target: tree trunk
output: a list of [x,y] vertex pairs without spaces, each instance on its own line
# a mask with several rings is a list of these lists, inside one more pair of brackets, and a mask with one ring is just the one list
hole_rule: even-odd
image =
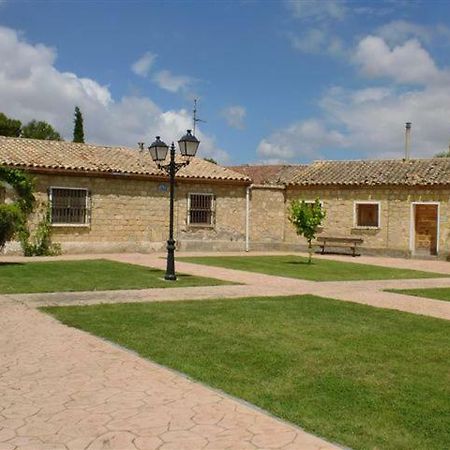
[[309,253],[308,264],[311,264],[312,260],[312,240],[310,239],[308,239],[308,251]]

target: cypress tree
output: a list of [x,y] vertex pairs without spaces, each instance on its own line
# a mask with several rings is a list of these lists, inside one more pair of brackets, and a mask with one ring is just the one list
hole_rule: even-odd
[[74,118],[74,125],[73,138],[73,142],[82,143],[84,143],[84,138],[83,119],[82,114],[78,106],[75,107]]

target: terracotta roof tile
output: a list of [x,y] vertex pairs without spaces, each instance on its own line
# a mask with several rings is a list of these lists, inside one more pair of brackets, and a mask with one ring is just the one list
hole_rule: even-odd
[[252,180],[254,184],[265,185],[279,185],[290,181],[293,177],[302,172],[305,169],[309,166],[303,165],[242,165],[240,166],[230,166],[229,168],[234,171],[239,172],[247,176]]
[[[66,170],[85,172],[95,172],[157,176],[164,175],[164,172],[159,169],[146,151],[121,147],[110,147],[59,141],[53,141],[6,137],[0,136],[0,164],[24,168]],[[179,171],[176,177],[183,178],[220,180],[235,181],[250,181],[245,175],[206,161],[200,158],[193,158],[190,164]]]
[[317,161],[292,176],[288,183],[294,185],[405,185],[409,186],[422,185],[450,185],[450,158],[434,158],[432,159],[391,160],[332,161]]

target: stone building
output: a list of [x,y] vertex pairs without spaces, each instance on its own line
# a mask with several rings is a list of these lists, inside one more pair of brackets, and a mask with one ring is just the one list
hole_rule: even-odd
[[[305,248],[304,240],[298,237],[288,219],[289,205],[293,199],[312,201],[319,199],[327,212],[320,234],[326,236],[363,238],[362,253],[404,256],[435,256],[447,259],[450,251],[450,158],[379,161],[319,161],[306,165],[239,166],[226,168],[195,157],[191,163],[177,174],[175,210],[175,236],[179,250],[301,250]],[[54,242],[61,243],[64,252],[107,252],[134,251],[149,252],[163,249],[167,238],[169,198],[167,177],[155,164],[147,152],[131,149],[62,142],[0,137],[0,164],[25,170],[35,176],[36,196],[41,206],[30,220],[32,226],[39,222],[45,208],[50,208]],[[5,249],[9,252],[21,251],[17,243],[13,243]],[[0,199],[9,197],[0,192]]]
[[295,199],[308,201],[320,200],[326,212],[326,218],[319,234],[326,236],[347,237],[359,237],[363,239],[362,252],[366,254],[385,254],[397,256],[436,256],[447,259],[450,252],[450,158],[435,158],[433,159],[354,161],[318,161],[308,165],[274,166],[240,166],[232,168],[252,179],[254,183],[251,188],[250,248],[254,250],[271,248],[284,250],[304,248],[304,240],[298,237],[288,219],[288,210],[290,202]]
[[[64,252],[89,252],[150,251],[163,249],[168,235],[169,193],[167,175],[156,166],[148,152],[125,148],[105,147],[65,142],[0,137],[0,164],[25,170],[34,176],[39,207],[30,221],[33,228],[41,219],[45,208],[50,208],[54,242],[61,243]],[[245,239],[246,188],[251,182],[246,176],[199,158],[193,158],[190,164],[179,171],[177,177],[175,208],[175,234],[179,249],[195,249],[243,250]],[[9,252],[20,252],[20,245],[12,243],[5,250]]]

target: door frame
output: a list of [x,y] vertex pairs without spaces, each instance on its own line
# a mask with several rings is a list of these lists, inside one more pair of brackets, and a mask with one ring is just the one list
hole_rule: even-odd
[[440,201],[417,201],[415,202],[411,202],[410,209],[410,251],[413,256],[415,253],[415,205],[437,205],[437,220],[436,224],[437,230],[436,241],[437,239],[436,246],[436,256],[439,255],[440,233]]

